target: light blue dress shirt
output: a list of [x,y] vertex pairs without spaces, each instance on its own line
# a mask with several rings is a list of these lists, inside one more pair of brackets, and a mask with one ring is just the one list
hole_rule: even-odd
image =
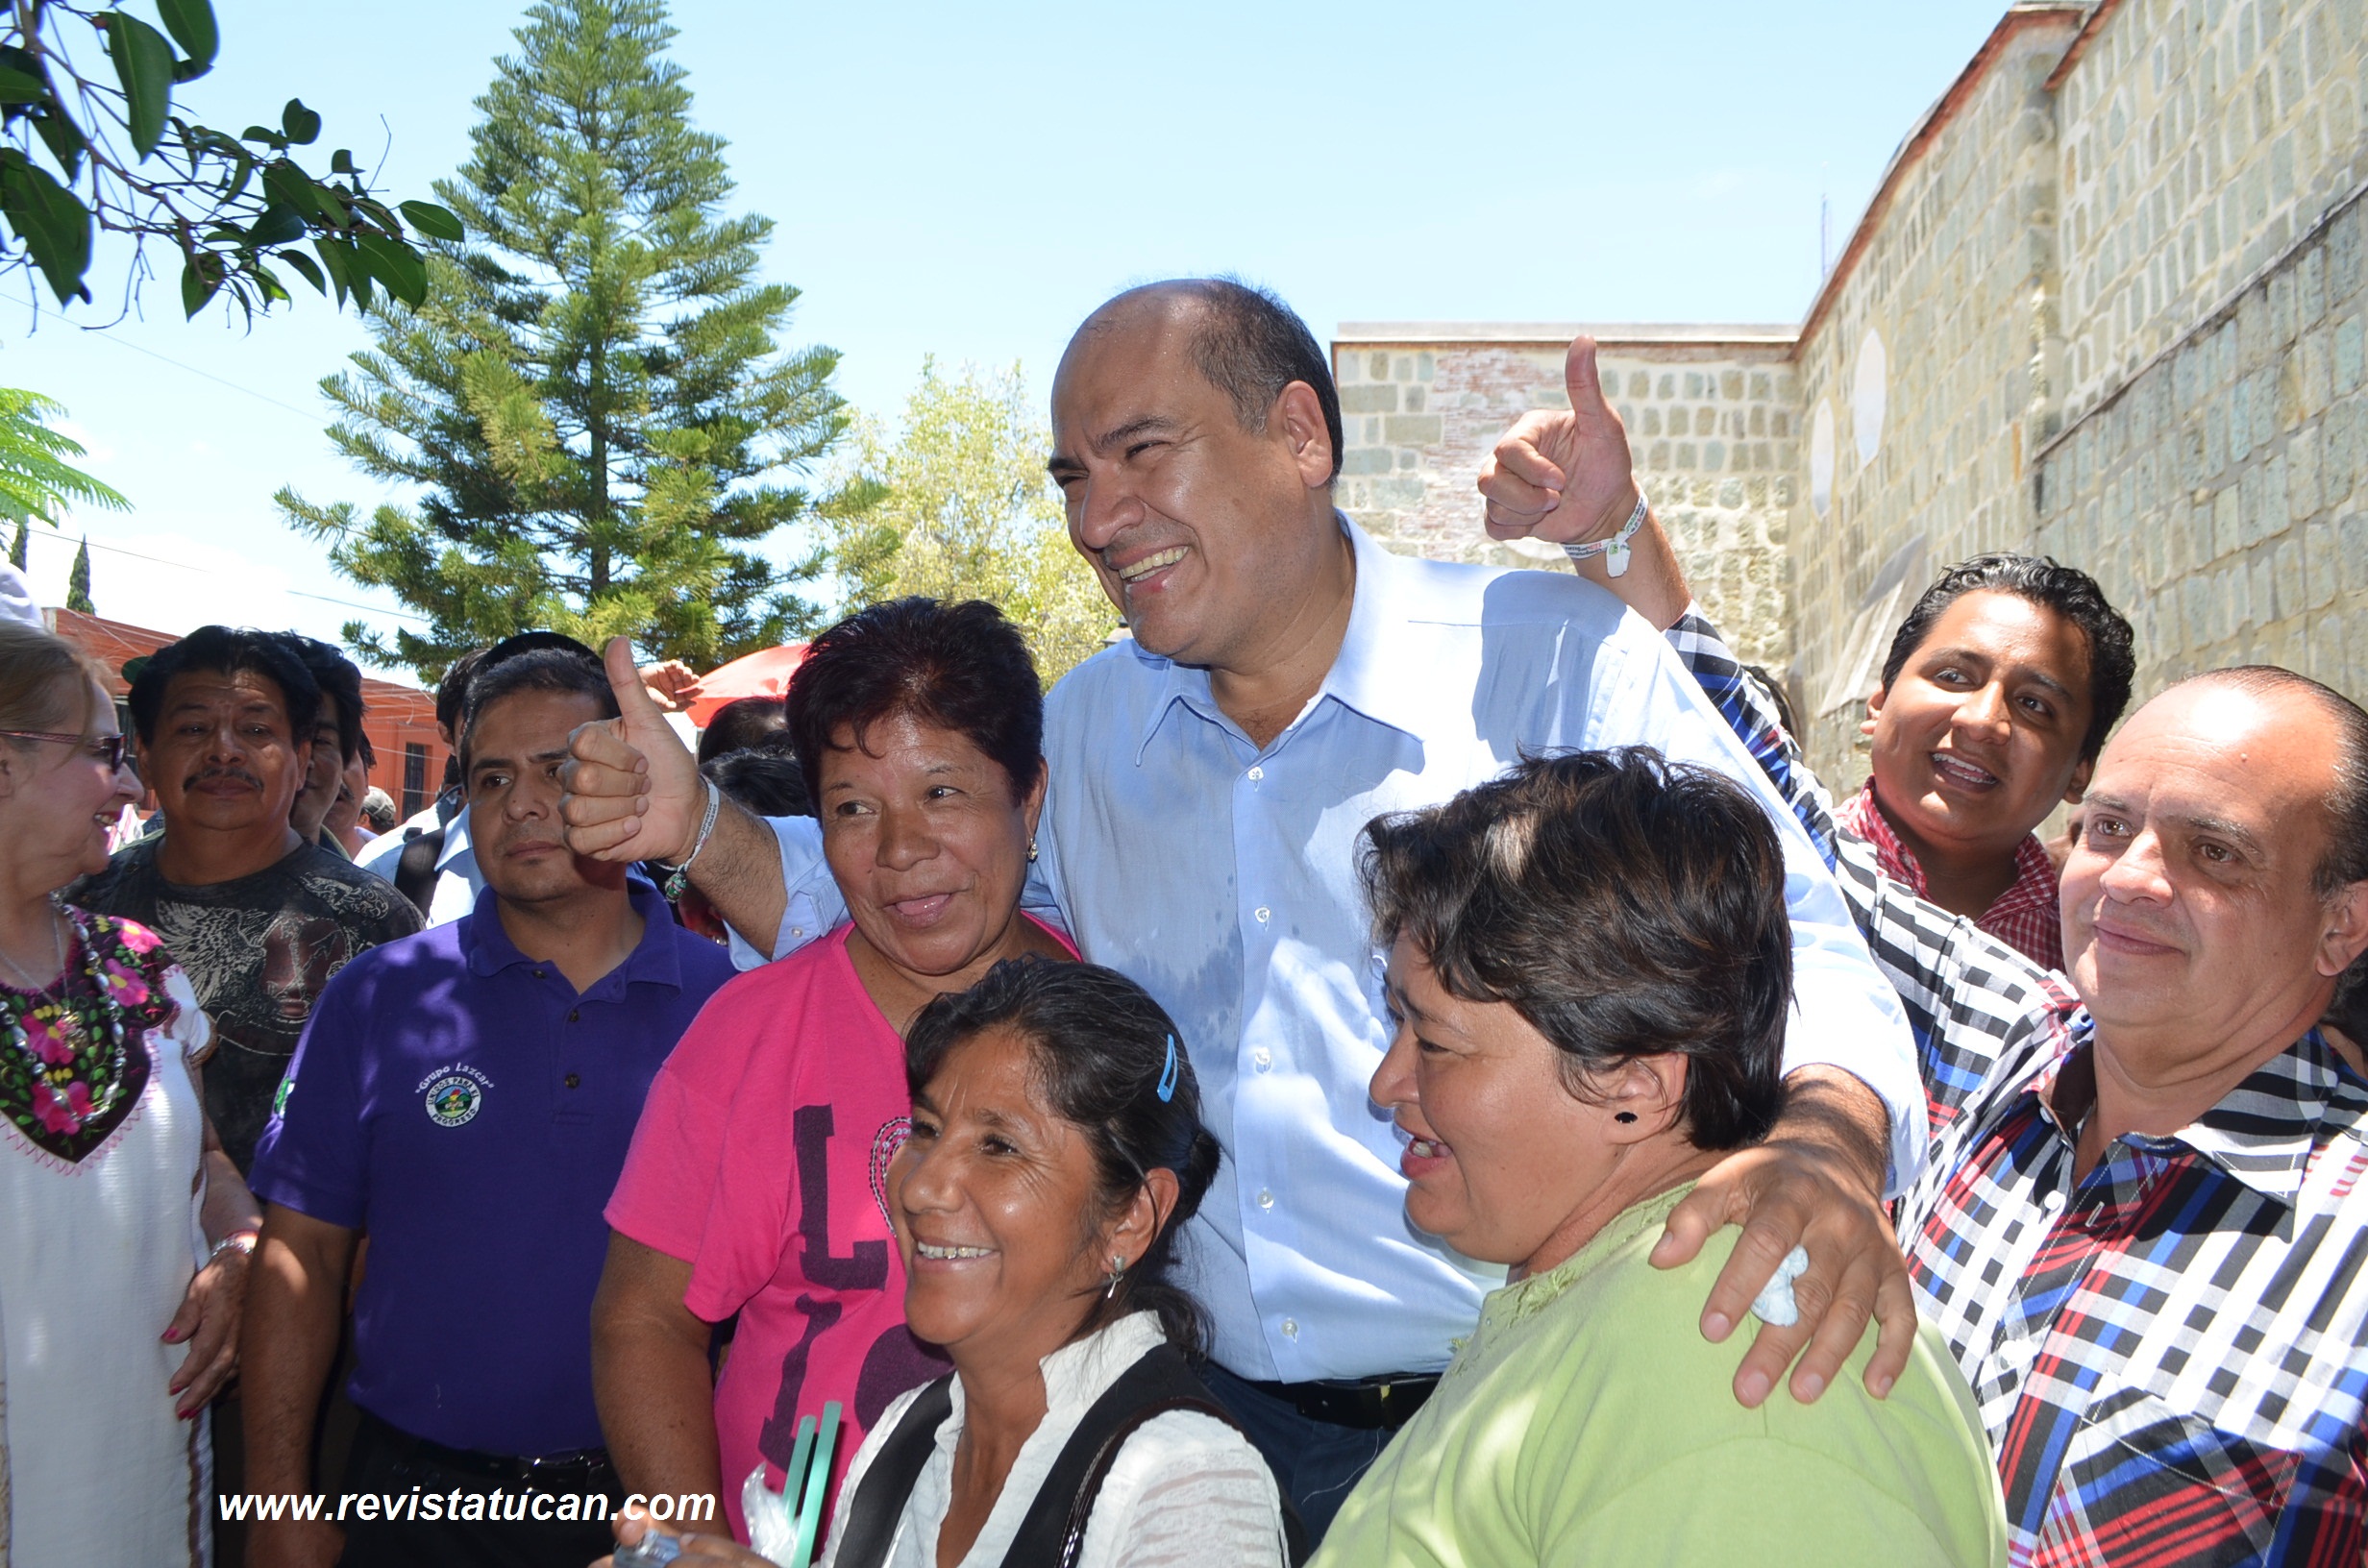
[[[1810,841],[1663,639],[1599,587],[1570,575],[1486,569],[1392,555],[1343,518],[1356,555],[1356,594],[1343,647],[1323,685],[1296,721],[1261,750],[1215,704],[1207,674],[1122,643],[1063,678],[1048,700],[1048,791],[1025,905],[1063,923],[1086,958],[1127,973],[1157,998],[1180,1025],[1225,1160],[1182,1247],[1185,1280],[1210,1312],[1218,1361],[1246,1379],[1291,1382],[1440,1369],[1504,1271],[1462,1259],[1405,1221],[1400,1136],[1367,1092],[1389,1039],[1379,948],[1358,886],[1358,835],[1374,815],[1435,804],[1500,773],[1524,752],[1641,744],[1727,773],[1761,798],[1783,838],[1795,947],[1795,1008],[1785,1065],[1832,1064],[1865,1081],[1890,1109],[1894,1187],[1921,1165],[1927,1118],[1911,1039],[1895,994],[1874,967],[1835,883]],[[803,936],[785,921],[776,957],[846,918],[811,818],[774,822]]]

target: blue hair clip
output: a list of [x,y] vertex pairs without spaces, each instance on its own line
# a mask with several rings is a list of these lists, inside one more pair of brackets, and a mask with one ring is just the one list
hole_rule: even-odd
[[1173,1033],[1167,1035],[1166,1055],[1162,1074],[1156,1088],[1157,1096],[1164,1103],[1172,1100],[1176,1083],[1178,1068],[1176,1042]]

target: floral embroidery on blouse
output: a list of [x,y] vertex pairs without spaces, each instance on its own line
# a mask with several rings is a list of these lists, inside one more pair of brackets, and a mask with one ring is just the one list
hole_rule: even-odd
[[173,962],[153,932],[134,923],[68,908],[63,913],[75,935],[61,980],[37,992],[0,985],[0,1118],[38,1149],[73,1164],[104,1143],[136,1102],[150,1073],[144,1033],[169,1022],[178,1011],[163,983]]

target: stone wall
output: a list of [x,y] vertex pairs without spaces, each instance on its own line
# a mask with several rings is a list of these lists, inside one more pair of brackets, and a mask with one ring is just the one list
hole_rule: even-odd
[[2362,327],[2368,315],[2362,251],[2368,244],[2368,206],[2360,186],[2232,297],[2143,366],[2039,454],[2035,488],[2042,551],[2088,566],[2136,626],[2141,696],[2187,673],[2230,664],[2266,662],[2295,668],[2356,698],[2368,692],[2368,414]]
[[[1899,614],[1940,566],[1985,551],[2040,551],[2093,573],[2137,626],[2140,698],[2181,673],[2246,659],[2282,663],[2368,698],[2368,406],[2363,406],[2363,176],[2368,176],[2368,0],[2107,0],[2011,5],[1978,54],[1909,135],[1800,328],[1597,328],[1640,475],[1707,604],[1753,659],[1784,672],[1813,764],[1840,788],[1861,775],[1857,725]],[[1459,558],[1529,559],[1486,545],[1472,483],[1487,449],[1523,408],[1562,404],[1561,357],[1572,326],[1350,326],[1334,348],[1348,421],[1343,504],[1396,548]]]
[[1600,370],[1629,430],[1641,481],[1688,564],[1702,599],[1752,661],[1781,667],[1789,655],[1786,540],[1798,463],[1797,386],[1788,361],[1788,328],[1648,329],[1548,325],[1495,328],[1344,325],[1332,350],[1345,424],[1341,506],[1390,547],[1440,558],[1568,569],[1558,549],[1497,544],[1485,537],[1475,481],[1483,459],[1513,419],[1531,407],[1568,406],[1562,380],[1565,347],[1583,329],[1601,338]]
[[2364,173],[2360,160],[2363,70],[2368,68],[2368,21],[2362,0],[2122,0],[2101,15],[2057,82],[2067,255],[2066,317],[2072,351],[2070,408],[2089,407],[2173,342],[2278,254]]
[[2045,84],[2086,17],[2083,10],[2018,7],[1902,147],[1871,208],[1813,307],[1796,350],[1808,430],[1791,527],[1793,693],[1812,764],[1839,787],[1861,776],[1859,723],[1897,620],[1937,568],[1981,551],[2031,549],[2035,539],[2023,484],[2026,454],[2051,435],[2062,347],[2054,310],[2057,138]]

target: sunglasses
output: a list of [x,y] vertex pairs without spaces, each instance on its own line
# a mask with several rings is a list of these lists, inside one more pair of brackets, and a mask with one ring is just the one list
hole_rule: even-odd
[[128,737],[120,733],[100,736],[23,730],[0,730],[0,736],[12,738],[86,747],[94,759],[105,761],[111,772],[124,766],[127,754]]

